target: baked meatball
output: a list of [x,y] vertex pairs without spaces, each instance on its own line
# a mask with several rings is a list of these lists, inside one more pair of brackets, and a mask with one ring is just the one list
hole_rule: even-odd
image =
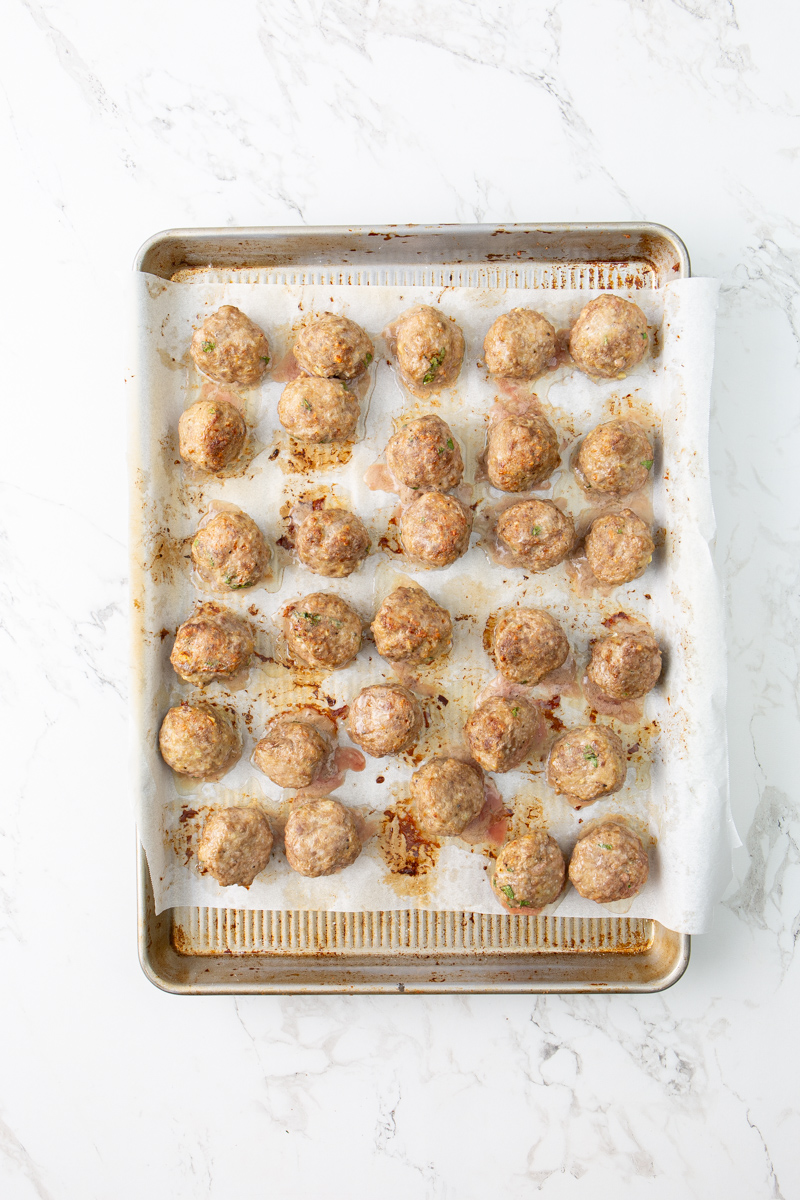
[[235,306],[226,305],[205,319],[193,335],[190,352],[193,360],[200,371],[216,381],[248,386],[258,383],[264,374],[270,360],[270,351],[266,336],[260,328]]
[[505,678],[515,682],[534,685],[563,664],[569,653],[569,644],[560,626],[549,613],[534,608],[521,608],[507,612],[499,617],[492,632],[492,653],[497,669]]
[[472,511],[454,497],[438,492],[426,492],[414,500],[402,517],[400,538],[403,548],[410,558],[428,567],[445,567],[456,561],[468,548],[473,519]]
[[574,525],[571,515],[562,511],[550,500],[526,500],[513,505],[504,511],[498,519],[496,529],[498,540],[513,554],[519,565],[533,572],[542,572],[562,562],[571,551],[575,538]]
[[419,703],[412,693],[401,685],[372,685],[361,690],[350,705],[348,724],[350,738],[372,757],[382,757],[400,752],[410,747],[415,741],[423,727],[423,714]]
[[547,781],[556,793],[573,797],[581,803],[585,804],[619,791],[625,781],[627,770],[626,754],[621,740],[614,730],[604,724],[591,724],[563,733],[553,744],[547,761]]
[[286,385],[278,402],[278,415],[282,424],[291,435],[300,441],[315,444],[345,441],[352,437],[357,425],[360,409],[357,399],[341,381],[305,376],[300,376]]
[[623,420],[615,420],[598,426],[587,435],[580,447],[576,461],[576,472],[584,485],[589,489],[618,496],[624,496],[644,486],[653,464],[653,448],[643,430],[634,422]]
[[222,590],[237,590],[253,586],[267,575],[271,554],[269,547],[255,522],[245,513],[222,512],[215,516],[197,532],[192,542],[191,553],[192,562],[202,579]]
[[264,735],[254,748],[251,760],[255,766],[277,785],[284,788],[300,788],[309,786],[318,776],[331,750],[330,740],[312,723],[284,715],[273,718],[268,722]]
[[301,563],[314,573],[325,576],[339,578],[350,575],[368,554],[370,549],[370,539],[364,524],[358,516],[345,509],[332,508],[312,512],[302,521],[297,531],[295,547]]
[[496,695],[489,698],[476,709],[467,721],[465,732],[472,755],[484,770],[502,773],[516,768],[528,755],[534,743],[543,731],[543,720],[535,706],[522,698],[512,699]]
[[626,509],[620,512],[599,517],[592,523],[585,540],[585,551],[589,565],[597,579],[606,584],[617,585],[632,581],[642,575],[651,561],[655,546],[647,526],[632,510]]
[[487,474],[493,487],[506,492],[519,492],[528,490],[548,477],[561,464],[557,434],[550,424],[542,415],[505,417],[489,428],[486,458]]
[[232,722],[224,712],[207,704],[183,702],[167,711],[159,731],[159,748],[164,761],[177,773],[200,779],[220,777],[235,764],[241,753],[241,742]]
[[634,897],[645,886],[649,871],[648,855],[639,837],[626,826],[615,822],[606,822],[587,832],[575,845],[569,864],[569,879],[581,896],[599,903],[606,903]]
[[650,343],[646,316],[636,304],[612,294],[603,294],[588,303],[581,311],[570,335],[569,348],[573,360],[580,370],[592,376],[614,378],[624,373],[641,361]]
[[249,887],[269,862],[273,845],[273,836],[269,819],[261,809],[250,806],[219,809],[208,816],[198,848],[197,855],[199,866],[213,876],[222,887],[236,885]]
[[212,602],[207,602],[198,606],[193,615],[178,628],[170,660],[175,672],[189,683],[203,685],[216,678],[229,678],[248,668],[254,649],[253,629],[248,622],[225,608]]
[[423,588],[403,585],[394,589],[382,603],[371,626],[378,653],[388,661],[416,664],[429,663],[438,656],[449,651],[452,638],[452,623],[449,613],[432,599]]
[[442,491],[446,491],[456,486],[461,480],[463,473],[462,457],[448,424],[436,415],[428,415],[409,422],[393,435],[386,446],[386,462],[396,479],[409,488]]
[[615,634],[600,639],[592,646],[591,657],[587,670],[588,677],[603,694],[619,700],[641,698],[654,687],[660,676],[662,664],[662,656],[655,638],[646,632],[625,634]]
[[331,313],[325,313],[304,327],[298,336],[294,346],[294,356],[301,369],[313,377],[351,379],[363,372],[374,356],[374,347],[366,333],[353,320]]
[[244,419],[239,409],[227,400],[220,398],[214,400],[206,399],[198,400],[182,413],[179,422],[179,452],[183,459],[200,470],[210,473],[220,472],[237,458],[245,444],[247,429]]
[[566,863],[558,843],[547,833],[537,830],[505,843],[499,852],[491,881],[495,894],[505,908],[512,910],[523,908],[539,910],[554,902],[563,890],[566,874]]
[[495,319],[484,340],[484,358],[488,371],[500,377],[520,379],[531,379],[543,372],[556,355],[556,333],[549,321],[541,314],[531,309],[515,308]]
[[464,351],[464,338],[460,328],[433,307],[424,305],[412,308],[403,313],[394,324],[393,331],[397,363],[401,374],[412,390],[423,395],[454,383],[461,367]]
[[324,798],[304,801],[293,806],[285,830],[285,850],[288,863],[293,870],[306,877],[315,877],[331,875],[351,865],[361,853],[361,841],[351,813],[335,798]]
[[411,795],[416,808],[417,823],[421,831],[428,836],[458,836],[482,810],[484,803],[484,790],[482,772],[474,765],[452,758],[435,758],[423,765],[411,777]]
[[292,655],[312,667],[335,669],[343,667],[353,660],[358,653],[362,643],[362,624],[359,615],[337,596],[325,593],[312,593],[295,602],[286,611],[286,638],[288,649]]

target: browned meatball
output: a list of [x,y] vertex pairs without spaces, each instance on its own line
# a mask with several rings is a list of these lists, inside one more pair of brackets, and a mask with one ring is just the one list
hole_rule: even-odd
[[557,899],[563,889],[566,875],[566,864],[558,843],[547,833],[537,830],[506,843],[499,852],[491,882],[495,893],[503,906],[511,911],[522,908],[540,910]]
[[432,599],[424,589],[412,586],[396,587],[381,604],[371,627],[378,653],[389,662],[428,663],[441,654],[449,651],[452,637],[452,623],[449,613]]
[[300,788],[309,786],[318,776],[331,750],[330,742],[317,727],[309,722],[283,715],[273,718],[267,725],[264,735],[254,748],[251,760],[255,766],[277,785],[286,788]]
[[415,499],[403,515],[401,523],[401,542],[406,553],[414,560],[429,567],[445,567],[456,561],[468,548],[473,519],[472,511],[455,498],[440,492],[427,492]]
[[554,743],[549,754],[547,766],[547,782],[557,793],[573,797],[583,804],[617,792],[624,784],[627,771],[627,761],[623,744],[614,730],[603,724],[591,724],[565,732]]
[[535,415],[526,417],[506,417],[489,428],[486,461],[487,472],[492,486],[506,492],[518,492],[525,491],[546,479],[560,463],[558,440],[555,430],[544,417]]
[[247,386],[259,383],[270,361],[269,345],[263,331],[235,306],[226,305],[205,319],[202,324],[194,333],[191,344],[191,356],[199,370],[216,381]]
[[366,528],[358,516],[345,509],[332,508],[311,512],[301,523],[296,534],[296,550],[301,563],[316,574],[339,578],[350,575],[370,552],[370,540]]
[[306,801],[294,804],[285,829],[285,849],[288,862],[293,870],[307,877],[317,877],[331,875],[351,865],[361,853],[361,841],[351,813],[333,797]]
[[352,436],[356,428],[360,411],[357,399],[341,381],[305,376],[301,376],[287,384],[278,403],[278,415],[282,424],[292,436],[301,441],[316,444],[346,441]]
[[351,379],[362,373],[374,357],[374,347],[366,333],[353,320],[331,313],[324,313],[320,317],[306,325],[297,338],[294,348],[294,356],[299,366],[311,376],[330,378]]
[[184,702],[168,710],[159,731],[159,747],[164,761],[177,773],[200,779],[221,777],[238,761],[241,753],[241,742],[232,722],[224,712],[207,704]]
[[374,685],[361,690],[350,705],[348,728],[351,739],[372,757],[380,757],[398,753],[410,747],[419,735],[423,724],[423,715],[419,703],[410,691],[398,685]]
[[613,294],[603,294],[588,303],[581,311],[571,333],[569,345],[570,353],[579,369],[592,376],[613,378],[625,373],[643,359],[649,343],[646,314],[635,304]]
[[273,846],[273,835],[268,817],[261,809],[252,807],[232,807],[216,810],[207,818],[197,853],[199,866],[214,877],[221,886],[235,885],[249,887],[268,864]]
[[655,638],[647,633],[615,634],[598,640],[593,646],[587,672],[589,679],[606,695],[619,700],[641,698],[654,687],[660,676],[662,664],[662,656]]
[[290,653],[312,667],[336,669],[346,666],[358,654],[362,639],[362,624],[359,615],[337,596],[324,593],[313,593],[302,598],[286,609],[286,639]]
[[485,770],[502,773],[514,769],[526,758],[543,729],[543,720],[535,706],[523,699],[512,699],[494,695],[476,708],[466,724],[465,732],[472,755]]
[[435,758],[426,763],[413,774],[411,781],[411,795],[416,807],[417,822],[421,831],[428,836],[458,836],[482,810],[484,803],[484,785],[480,769],[471,764],[452,758]]
[[202,685],[216,678],[229,678],[248,668],[254,649],[253,631],[250,623],[211,601],[198,606],[192,616],[178,628],[170,661],[177,674],[188,682]]
[[569,653],[569,644],[560,626],[550,614],[539,609],[521,608],[504,613],[496,622],[492,634],[492,651],[496,667],[504,677],[512,681],[534,685],[564,663]]
[[575,539],[574,526],[571,515],[563,512],[552,502],[547,500],[526,500],[513,505],[504,511],[498,520],[496,530],[500,543],[510,550],[520,565],[534,572],[542,572],[562,562],[572,548]]
[[574,847],[569,866],[569,879],[581,896],[599,903],[608,903],[634,897],[644,886],[648,878],[649,866],[647,853],[639,837],[626,826],[615,822],[606,822],[587,832]]
[[428,415],[406,423],[389,441],[386,448],[386,461],[396,479],[409,488],[442,491],[446,491],[456,486],[461,480],[463,473],[463,463],[460,450],[454,439],[449,425],[436,415]]
[[603,583],[617,585],[632,581],[642,575],[651,561],[655,547],[646,524],[632,510],[626,509],[620,512],[599,517],[592,523],[585,540],[586,557],[595,576]]
[[179,420],[179,451],[182,458],[200,470],[210,473],[219,472],[229,465],[239,456],[246,440],[247,428],[240,410],[228,401],[221,398],[215,400],[205,399],[198,400],[183,412]]
[[460,370],[464,351],[464,340],[461,328],[431,306],[417,306],[402,313],[393,326],[396,357],[400,373],[413,392],[423,395],[454,383]]
[[496,319],[487,333],[484,342],[484,358],[487,368],[491,373],[501,377],[521,379],[531,379],[543,372],[556,354],[556,336],[554,328],[543,315],[531,309],[515,308]]
[[650,442],[641,427],[632,421],[616,420],[598,426],[588,434],[581,445],[576,462],[576,473],[587,488],[619,496],[626,495],[644,486],[653,464],[653,450]]
[[237,590],[253,586],[267,575],[271,554],[269,547],[255,522],[245,513],[222,512],[213,518],[197,532],[192,542],[191,557],[198,574],[207,582],[222,590]]

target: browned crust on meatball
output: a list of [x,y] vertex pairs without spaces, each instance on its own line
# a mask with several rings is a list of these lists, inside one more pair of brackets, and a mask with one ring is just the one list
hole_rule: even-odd
[[536,830],[506,843],[498,854],[491,883],[496,896],[503,906],[511,911],[523,908],[538,911],[555,901],[563,890],[566,876],[566,863],[562,852],[555,839],[544,831]]
[[592,523],[585,540],[585,550],[588,563],[597,579],[606,584],[617,585],[632,581],[642,575],[651,561],[655,546],[647,525],[629,508],[620,512],[599,517]]
[[204,580],[221,589],[234,591],[257,585],[267,574],[271,556],[270,548],[255,522],[245,513],[222,512],[215,516],[195,534],[191,548],[191,559],[198,573]]
[[301,875],[312,878],[331,875],[351,865],[361,853],[361,842],[352,814],[334,797],[305,801],[294,805],[285,829],[285,848],[287,860],[291,868]]
[[489,372],[500,377],[520,379],[531,379],[545,371],[556,354],[556,333],[549,321],[541,314],[531,309],[515,308],[495,319],[484,340],[484,361]]
[[445,567],[456,561],[468,548],[473,520],[473,512],[454,497],[438,492],[427,492],[415,499],[402,517],[400,538],[403,548],[410,558],[427,567]]
[[398,685],[372,685],[361,690],[350,705],[348,728],[351,740],[372,757],[384,757],[410,748],[416,740],[423,726],[423,714],[419,703],[409,690]]
[[417,664],[427,663],[450,650],[452,636],[452,621],[448,611],[435,602],[423,588],[411,586],[396,587],[384,600],[377,613],[371,627],[378,653],[387,661]]
[[616,420],[598,426],[587,435],[580,447],[575,463],[576,476],[586,489],[620,497],[639,489],[646,484],[653,464],[653,448],[645,433],[634,421]]
[[216,678],[229,678],[248,668],[254,649],[253,631],[249,622],[214,602],[207,602],[198,606],[190,618],[179,626],[170,658],[171,664],[178,675],[188,682],[202,685]]
[[317,779],[331,750],[330,742],[317,727],[309,722],[283,715],[274,718],[267,724],[264,735],[254,748],[251,760],[256,767],[278,786],[286,788],[297,788],[308,787]]
[[394,477],[408,488],[445,491],[457,486],[463,476],[463,462],[460,450],[449,425],[436,415],[427,415],[409,422],[389,439],[386,449],[386,461]]
[[413,307],[400,315],[385,332],[393,346],[400,375],[411,392],[420,397],[424,397],[454,383],[460,371],[464,352],[464,338],[460,327],[435,308],[423,305]]
[[209,473],[220,472],[230,465],[240,454],[244,446],[247,433],[247,426],[239,409],[227,400],[220,399],[199,399],[182,413],[178,423],[179,439],[179,452],[182,458],[199,470]]
[[569,643],[560,626],[550,614],[542,610],[529,608],[521,608],[502,614],[496,622],[492,634],[492,647],[493,657],[498,670],[507,680],[534,685],[563,664],[569,653]]
[[216,381],[250,386],[258,383],[266,371],[270,358],[268,341],[263,331],[248,317],[234,306],[226,305],[207,317],[193,335],[190,349],[191,357],[200,371]]
[[360,411],[358,400],[341,381],[310,376],[301,376],[286,384],[278,404],[278,417],[284,427],[292,436],[301,441],[313,444],[324,444],[349,440],[355,431]]
[[616,634],[600,639],[592,646],[591,657],[587,670],[588,677],[603,694],[619,700],[637,699],[647,694],[656,684],[661,674],[662,656],[656,639],[648,633]]
[[250,806],[219,809],[210,814],[205,824],[197,852],[198,864],[222,886],[237,886],[249,887],[269,862],[273,845],[273,833],[267,815],[258,808]]
[[286,639],[290,654],[313,667],[335,669],[342,668],[356,657],[361,646],[363,629],[360,617],[353,609],[337,596],[325,593],[312,593],[302,598],[286,609]]
[[548,784],[558,794],[570,796],[585,804],[619,791],[626,779],[627,761],[624,747],[617,733],[608,726],[598,723],[567,731],[556,740],[551,748],[547,763],[546,774]]
[[344,509],[331,508],[310,512],[297,529],[295,548],[301,563],[316,574],[328,577],[340,578],[350,575],[369,553],[371,543],[368,533],[361,519],[356,514]]
[[615,822],[606,822],[587,832],[577,843],[572,853],[569,866],[569,879],[582,897],[600,903],[608,903],[633,897],[641,891],[647,880],[649,872],[648,855],[639,837],[625,825]]
[[512,493],[525,491],[546,479],[561,464],[557,433],[542,415],[505,417],[489,428],[486,467],[490,482],[497,489]]
[[222,711],[204,703],[190,703],[185,701],[167,711],[159,732],[159,748],[164,761],[177,773],[200,779],[218,778],[232,768],[241,755],[241,741],[229,717]]
[[496,531],[498,539],[514,556],[518,564],[534,572],[542,572],[560,563],[567,557],[575,541],[574,525],[571,515],[562,511],[553,502],[546,500],[525,500],[511,506],[502,513],[497,522]]
[[318,377],[348,379],[354,378],[363,372],[374,357],[374,346],[362,328],[349,318],[331,313],[324,313],[304,327],[299,334],[294,346],[294,356],[299,366],[310,375]]
[[478,816],[484,805],[484,785],[481,770],[472,764],[453,758],[442,757],[432,759],[419,768],[412,776],[410,788],[420,831],[429,836],[457,836]]
[[468,720],[465,729],[466,738],[473,757],[485,770],[503,773],[515,768],[526,758],[542,728],[542,719],[536,707],[522,698],[512,699],[496,695],[489,698],[476,708]]
[[612,294],[603,294],[588,303],[581,311],[570,335],[569,347],[572,358],[579,369],[592,376],[613,378],[623,374],[641,361],[649,345],[649,336],[645,314],[636,304]]

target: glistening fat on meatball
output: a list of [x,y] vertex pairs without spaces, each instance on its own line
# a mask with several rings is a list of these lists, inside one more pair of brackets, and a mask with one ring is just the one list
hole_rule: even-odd
[[249,887],[268,864],[273,846],[273,835],[268,817],[260,808],[247,806],[219,809],[213,812],[206,821],[197,852],[199,866],[214,877],[221,887],[238,886]]
[[648,693],[656,684],[660,676],[662,664],[662,656],[655,638],[647,633],[615,634],[600,639],[592,645],[591,657],[587,670],[588,679],[604,694],[618,700],[637,699]]
[[513,505],[504,511],[497,521],[496,532],[499,543],[509,550],[518,564],[534,572],[542,572],[562,562],[571,551],[575,538],[574,525],[571,515],[562,511],[553,502],[546,500],[526,500]]
[[222,711],[208,704],[184,702],[168,710],[159,731],[159,748],[164,761],[177,773],[200,779],[212,779],[220,777],[233,767],[241,755],[241,741],[229,717]]
[[641,891],[647,880],[649,872],[648,856],[639,837],[625,825],[615,822],[606,822],[587,832],[574,847],[569,866],[570,881],[582,897],[602,904],[632,898]]
[[438,492],[427,492],[415,499],[402,516],[400,539],[404,550],[412,560],[425,567],[440,568],[452,565],[468,548],[473,519],[472,511],[454,497]]
[[331,313],[325,313],[307,324],[298,335],[294,348],[294,356],[301,369],[313,377],[351,379],[361,374],[373,359],[374,349],[372,342],[361,327],[348,318]]
[[393,475],[400,483],[413,490],[426,489],[446,492],[460,483],[463,473],[463,463],[461,453],[448,424],[436,415],[428,415],[406,423],[389,441],[386,450],[386,461]]
[[394,343],[396,359],[401,376],[411,391],[418,396],[424,396],[454,383],[460,371],[464,352],[464,338],[460,328],[433,307],[423,305],[407,310],[385,332],[390,341]]
[[571,356],[579,369],[591,376],[613,378],[623,375],[642,360],[649,344],[649,336],[645,314],[637,305],[618,296],[606,293],[589,302],[582,310],[571,332],[569,346]]
[[438,656],[449,651],[452,637],[452,621],[448,612],[434,601],[423,588],[402,586],[394,589],[381,604],[371,627],[378,653],[387,661],[414,664],[430,663]]
[[236,307],[226,305],[204,320],[193,336],[190,351],[193,360],[200,371],[216,381],[249,386],[258,383],[265,373],[270,360],[270,351],[266,337],[261,329]]
[[317,779],[331,751],[330,741],[314,724],[285,714],[274,718],[268,723],[264,734],[255,747],[250,761],[272,781],[283,788],[297,788],[308,787]]
[[556,900],[563,890],[566,876],[566,864],[558,843],[547,833],[538,830],[507,842],[499,851],[491,881],[495,894],[505,908],[513,912],[522,909],[528,909],[535,913]]
[[415,807],[418,827],[427,836],[457,836],[478,816],[484,806],[484,785],[480,769],[474,765],[452,758],[435,758],[426,763],[413,774],[411,781],[411,794]]
[[487,441],[486,467],[490,482],[497,489],[513,493],[526,491],[545,480],[561,464],[557,433],[542,415],[505,417],[490,427]]
[[341,870],[352,864],[361,852],[361,841],[352,815],[340,802],[332,798],[294,802],[285,830],[285,847],[287,860],[293,870],[306,877],[328,876]]
[[359,565],[370,551],[370,539],[364,524],[357,515],[345,509],[329,508],[309,513],[298,527],[295,547],[301,563],[314,573],[328,577],[339,578],[349,576]]
[[285,429],[294,437],[300,441],[312,444],[323,444],[348,441],[355,431],[360,411],[358,400],[343,383],[337,380],[301,376],[287,384],[278,403],[278,417]]
[[580,446],[575,465],[578,477],[587,489],[621,497],[643,487],[647,481],[653,464],[653,449],[644,431],[634,421],[616,420],[598,426],[588,434]]
[[324,593],[311,593],[287,608],[285,631],[287,646],[291,655],[312,667],[327,669],[341,669],[355,658],[361,646],[363,629],[360,617],[353,609],[337,596]]
[[191,558],[197,572],[204,581],[223,591],[232,591],[255,586],[268,574],[271,551],[256,523],[246,513],[222,512],[215,516],[197,531],[191,545]]
[[423,714],[419,703],[409,690],[398,685],[374,685],[361,690],[351,704],[348,720],[348,729],[351,740],[372,757],[382,757],[410,749],[423,727]]
[[484,340],[484,359],[489,372],[500,377],[520,379],[532,379],[547,369],[556,354],[556,336],[554,328],[543,315],[531,309],[515,308],[495,319]]
[[632,581],[642,575],[651,561],[655,546],[647,526],[630,508],[619,512],[598,517],[592,524],[585,538],[585,552],[590,568],[598,580],[609,585],[618,585]]
[[513,699],[497,695],[491,697],[478,706],[468,720],[465,729],[466,738],[472,755],[484,770],[503,773],[516,768],[528,755],[543,731],[543,719],[534,705],[521,698]]
[[505,678],[515,682],[534,685],[563,664],[569,653],[569,644],[560,626],[550,614],[539,609],[519,608],[504,613],[496,620],[492,633],[492,652],[497,669]]
[[243,416],[237,406],[222,398],[213,400],[205,399],[198,400],[182,413],[179,422],[179,451],[182,458],[199,470],[209,473],[216,473],[222,471],[237,459],[245,444],[247,429]]
[[192,616],[179,627],[170,659],[173,668],[180,677],[190,683],[203,685],[216,678],[230,678],[248,667],[254,651],[253,627],[247,621],[214,602],[207,602],[198,606]]
[[587,804],[618,791],[624,784],[627,771],[627,761],[624,747],[617,733],[608,726],[596,723],[568,731],[557,738],[550,750],[546,773],[548,785],[557,793],[573,798],[581,804]]

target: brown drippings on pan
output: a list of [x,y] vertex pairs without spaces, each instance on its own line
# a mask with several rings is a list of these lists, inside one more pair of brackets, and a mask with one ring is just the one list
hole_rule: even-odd
[[389,553],[401,556],[404,552],[399,539],[400,536],[397,516],[391,516],[388,521],[386,534],[381,536],[378,540],[379,547]]
[[[379,846],[390,873],[387,880],[396,885],[398,876],[410,877],[415,880],[426,875],[435,866],[439,843],[424,836],[418,829],[411,814],[402,811],[386,810],[379,837]],[[403,894],[410,894],[410,889],[404,889]]]
[[162,527],[155,531],[150,541],[149,552],[145,560],[144,567],[145,571],[149,572],[154,583],[159,584],[173,584],[176,571],[181,572],[185,565],[184,547],[182,542],[171,536],[168,529]]
[[289,475],[329,469],[344,465],[351,460],[353,452],[353,442],[319,443],[304,443],[289,436],[277,461],[282,471]]

